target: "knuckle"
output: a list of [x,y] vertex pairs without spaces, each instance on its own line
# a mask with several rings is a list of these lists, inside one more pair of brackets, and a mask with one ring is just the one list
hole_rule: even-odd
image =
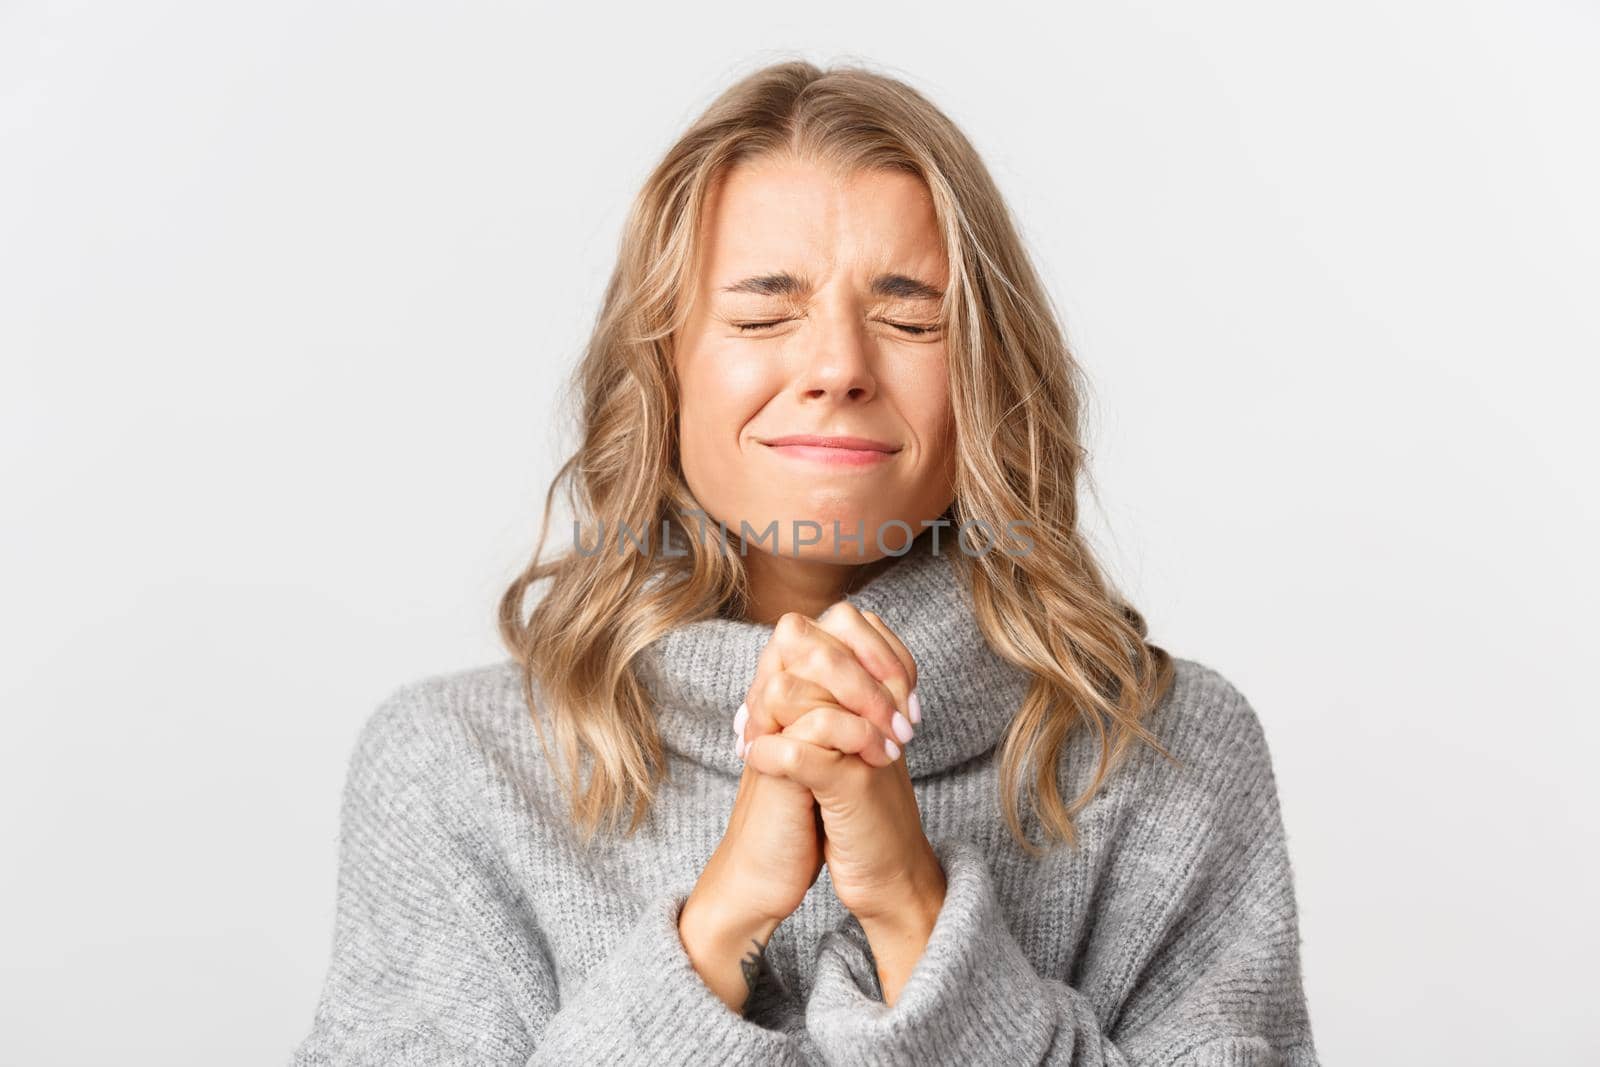
[[801,613],[794,611],[790,611],[782,614],[775,625],[775,632],[781,636],[792,639],[804,633],[808,625],[809,620]]
[[781,698],[785,703],[796,704],[802,701],[811,688],[811,683],[804,678],[786,671],[782,678]]
[[808,648],[805,657],[807,665],[814,670],[827,671],[834,669],[839,665],[837,651],[832,646],[816,644]]
[[831,605],[825,613],[830,619],[849,619],[859,617],[861,613],[855,605],[846,600],[840,600]]
[[816,709],[819,729],[825,738],[830,740],[848,736],[851,726],[850,721],[858,718],[836,706],[824,706]]
[[793,689],[793,677],[786,672],[779,672],[768,677],[762,687],[762,705],[782,703]]

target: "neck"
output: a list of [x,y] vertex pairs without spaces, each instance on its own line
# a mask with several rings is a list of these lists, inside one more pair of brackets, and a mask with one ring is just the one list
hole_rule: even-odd
[[746,571],[750,592],[743,620],[772,626],[784,613],[797,612],[813,618],[855,590],[860,588],[899,558],[888,555],[870,562],[857,564],[783,556],[758,550],[746,556]]

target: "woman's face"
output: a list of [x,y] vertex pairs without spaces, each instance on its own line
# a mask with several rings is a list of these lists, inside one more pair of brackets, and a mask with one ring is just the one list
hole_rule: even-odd
[[[814,164],[786,156],[745,162],[723,176],[705,206],[702,262],[687,323],[674,348],[681,395],[679,426],[684,473],[694,497],[710,516],[768,553],[862,564],[897,552],[953,501],[954,454],[945,340],[939,317],[939,294],[948,283],[948,266],[928,189],[913,175],[884,170],[859,172],[841,181]],[[857,438],[814,446],[779,443],[792,437]]]

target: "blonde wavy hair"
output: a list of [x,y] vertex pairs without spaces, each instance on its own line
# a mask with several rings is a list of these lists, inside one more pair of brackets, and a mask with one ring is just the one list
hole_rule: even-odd
[[[946,115],[904,82],[856,65],[823,68],[795,59],[758,69],[724,91],[665,154],[632,203],[600,312],[567,396],[576,403],[581,442],[550,484],[534,558],[502,595],[497,611],[500,636],[522,669],[524,693],[537,726],[536,698],[550,717],[566,769],[560,776],[576,825],[590,838],[602,822],[614,827],[631,800],[630,834],[638,826],[667,767],[650,700],[632,665],[643,648],[674,627],[718,615],[741,617],[749,590],[735,540],[693,536],[696,504],[679,465],[673,338],[683,324],[699,263],[702,206],[717,177],[740,161],[785,152],[851,173],[864,168],[892,168],[918,175],[932,195],[951,271],[943,308],[958,460],[952,521],[1007,516],[1031,522],[1032,552],[961,554],[979,625],[997,654],[1031,673],[1034,680],[1000,747],[1001,804],[1013,836],[1031,854],[1017,807],[1026,794],[1048,835],[1076,843],[1074,818],[1138,738],[1170,757],[1140,721],[1170,689],[1174,668],[1168,653],[1145,640],[1148,625],[1105,579],[1078,528],[1078,486],[1086,455],[1080,437],[1083,377],[1006,207],[978,153]],[[555,497],[564,486],[576,522],[589,529],[600,516],[633,529],[682,531],[688,555],[636,552],[542,559]],[[1093,781],[1069,804],[1057,789],[1057,761],[1072,728],[1095,730],[1101,751]],[[530,614],[523,614],[528,589],[550,580]]]

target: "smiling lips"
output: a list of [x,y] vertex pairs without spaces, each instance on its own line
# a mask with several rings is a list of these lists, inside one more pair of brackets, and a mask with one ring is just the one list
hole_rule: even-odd
[[900,450],[900,446],[867,438],[850,436],[790,435],[760,441],[778,454],[791,458],[836,465],[863,466],[884,462]]

